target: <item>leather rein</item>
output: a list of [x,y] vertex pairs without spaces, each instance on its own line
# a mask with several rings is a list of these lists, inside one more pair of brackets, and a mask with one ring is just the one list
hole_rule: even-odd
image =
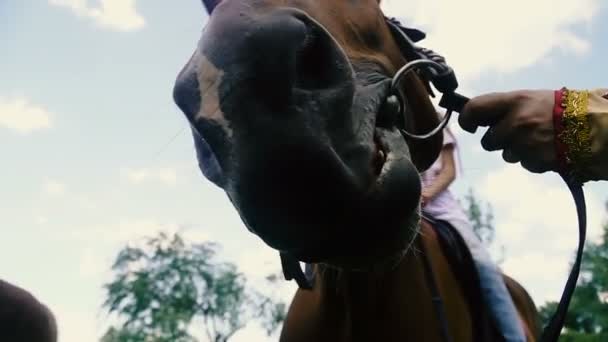
[[[404,137],[421,140],[429,138],[443,130],[447,124],[453,112],[461,112],[464,106],[470,99],[455,92],[459,85],[452,68],[448,66],[443,57],[430,50],[418,47],[414,43],[408,36],[405,29],[395,19],[387,18],[387,23],[400,43],[404,55],[410,62],[403,66],[395,75],[393,79],[393,96],[397,97],[401,105],[402,114],[405,113],[405,100],[402,94],[398,89],[399,80],[409,72],[414,71],[426,81],[429,91],[428,82],[432,83],[442,95],[439,105],[447,110],[443,120],[434,130],[425,134],[418,135],[402,130]],[[577,213],[579,236],[576,258],[569,275],[558,306],[549,323],[543,330],[540,342],[552,342],[557,341],[564,326],[566,316],[579,276],[586,237],[587,224],[586,205],[582,183],[566,172],[559,172],[568,188],[574,201]],[[447,325],[447,320],[443,317],[444,308],[438,308],[437,313],[443,325]],[[444,342],[451,339],[443,334]],[[443,326],[441,331],[446,331],[447,327]],[[440,301],[436,306],[444,306]],[[437,288],[432,283],[430,287]],[[427,272],[430,271],[427,265]]]

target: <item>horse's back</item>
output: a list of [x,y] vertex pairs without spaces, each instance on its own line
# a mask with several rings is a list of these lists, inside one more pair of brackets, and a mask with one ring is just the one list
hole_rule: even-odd
[[503,274],[504,281],[506,286],[517,309],[521,319],[529,342],[539,341],[540,337],[542,325],[535,303],[524,287],[515,280],[507,275]]
[[[460,285],[465,289],[468,297],[469,305],[476,314],[475,320],[477,321],[478,329],[482,328],[486,331],[477,337],[482,340],[489,338],[500,340],[500,334],[496,327],[491,320],[486,319],[488,310],[485,308],[483,302],[479,300],[482,297],[478,274],[468,247],[458,231],[447,222],[437,221],[434,225],[426,224],[427,230],[431,230],[437,233],[437,238],[440,242],[443,253],[447,255],[452,269],[459,274]],[[533,301],[527,292],[520,284],[510,277],[503,275],[507,287],[518,313],[523,327],[529,342],[538,340],[541,328],[540,317]]]

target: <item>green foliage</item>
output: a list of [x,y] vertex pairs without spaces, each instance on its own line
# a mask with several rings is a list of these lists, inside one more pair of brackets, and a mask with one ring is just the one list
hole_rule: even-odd
[[[608,341],[608,222],[604,225],[602,240],[596,243],[588,243],[584,253],[580,279],[572,299],[565,323],[566,332],[560,337],[560,341],[577,342],[583,342]],[[541,306],[540,310],[543,322],[546,326],[557,305],[554,301]]]
[[495,238],[494,217],[492,208],[489,203],[486,204],[486,208],[484,211],[480,202],[476,197],[472,189],[469,189],[469,193],[465,197],[465,209],[473,229],[484,245],[488,246],[492,244]]
[[192,320],[198,318],[203,322],[205,331],[210,341],[217,342],[226,341],[252,319],[259,319],[269,335],[281,324],[285,315],[285,305],[277,302],[246,286],[246,280],[233,264],[216,261],[218,245],[210,243],[187,245],[177,233],[171,237],[161,232],[159,236],[147,239],[142,248],[128,246],[121,250],[113,264],[114,280],[104,286],[106,293],[105,308],[123,320],[122,327],[108,329],[101,342],[137,342],[141,341],[168,342],[193,342],[197,340],[188,333]]
[[604,342],[608,341],[608,333],[591,334],[589,333],[569,332],[560,336],[559,342]]
[[126,328],[118,329],[111,327],[105,334],[101,339],[100,342],[146,342],[151,339],[147,339],[146,335],[140,332],[131,331]]

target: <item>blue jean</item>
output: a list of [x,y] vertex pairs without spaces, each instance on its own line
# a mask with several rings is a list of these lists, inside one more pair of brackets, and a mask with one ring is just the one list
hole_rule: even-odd
[[518,313],[504,282],[502,274],[491,258],[481,241],[467,222],[459,220],[455,222],[450,222],[461,235],[470,250],[474,262],[480,278],[480,286],[483,298],[487,306],[491,316],[500,331],[507,342],[526,342],[526,337]]

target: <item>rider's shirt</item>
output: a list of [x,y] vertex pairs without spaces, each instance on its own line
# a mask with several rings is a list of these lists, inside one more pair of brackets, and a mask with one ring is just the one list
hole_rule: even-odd
[[[468,221],[467,217],[460,204],[448,188],[436,195],[436,196],[425,205],[423,209],[425,213],[436,219],[446,221],[454,225]],[[424,188],[430,186],[435,180],[441,171],[443,165],[442,158],[438,158],[428,170],[421,174],[422,186]],[[451,132],[447,129],[444,130],[443,147],[453,145],[453,154],[457,154],[457,144],[455,139]]]

